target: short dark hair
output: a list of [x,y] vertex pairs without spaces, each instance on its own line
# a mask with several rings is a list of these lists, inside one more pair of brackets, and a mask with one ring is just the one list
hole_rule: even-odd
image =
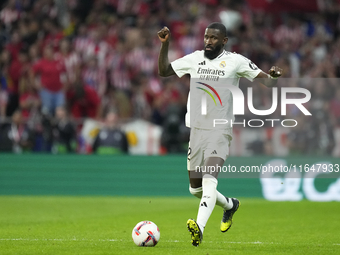
[[216,22],[212,23],[210,25],[209,24],[207,28],[216,29],[220,31],[224,37],[227,37],[227,31],[226,27],[221,23]]

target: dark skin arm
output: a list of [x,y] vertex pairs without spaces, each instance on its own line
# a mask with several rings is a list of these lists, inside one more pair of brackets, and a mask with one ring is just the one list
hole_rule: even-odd
[[[256,79],[260,79],[259,82],[264,85],[268,87],[274,87],[277,83],[278,79],[272,79],[275,78],[277,78],[281,76],[283,71],[282,70],[282,69],[276,66],[272,66],[268,73],[270,74],[263,73],[265,72],[261,72],[257,75]],[[270,77],[274,77],[272,78]]]
[[166,27],[165,27],[158,32],[158,36],[161,42],[161,47],[158,60],[158,69],[159,75],[163,77],[167,77],[175,74],[175,73],[169,61],[168,56],[169,43],[170,35],[170,30]]

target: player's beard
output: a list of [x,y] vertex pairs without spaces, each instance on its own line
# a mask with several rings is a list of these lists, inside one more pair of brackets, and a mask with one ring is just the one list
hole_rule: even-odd
[[213,59],[217,57],[220,53],[221,49],[225,46],[222,44],[221,45],[217,45],[216,47],[209,51],[208,52],[205,48],[204,51],[205,58],[206,57],[209,59]]

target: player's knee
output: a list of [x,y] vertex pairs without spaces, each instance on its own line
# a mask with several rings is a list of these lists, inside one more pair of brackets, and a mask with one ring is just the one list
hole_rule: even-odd
[[189,190],[191,194],[198,198],[201,198],[202,196],[202,187],[194,188],[193,189],[190,185],[189,187]]

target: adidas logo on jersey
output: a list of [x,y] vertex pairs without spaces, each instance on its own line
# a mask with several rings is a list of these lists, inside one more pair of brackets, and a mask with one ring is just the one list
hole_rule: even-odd
[[197,64],[199,65],[205,65],[207,63],[204,61],[199,63]]
[[215,150],[210,154],[217,154],[216,150]]

